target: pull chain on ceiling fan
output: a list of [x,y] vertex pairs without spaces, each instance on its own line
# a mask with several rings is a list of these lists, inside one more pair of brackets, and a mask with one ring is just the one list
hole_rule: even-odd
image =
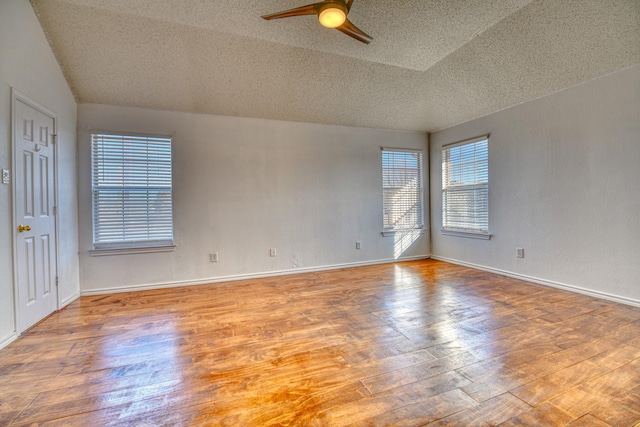
[[350,22],[347,16],[350,10],[353,0],[325,0],[320,2],[272,14],[262,16],[263,19],[267,20],[297,16],[310,15],[317,15],[320,24],[327,28],[335,29],[363,43],[368,44],[374,39],[365,33]]

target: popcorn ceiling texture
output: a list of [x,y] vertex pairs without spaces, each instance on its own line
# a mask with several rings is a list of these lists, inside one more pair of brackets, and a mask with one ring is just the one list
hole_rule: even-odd
[[252,2],[197,0],[177,2],[173,0],[30,0],[78,102],[144,107],[155,109],[404,130],[434,131],[525,102],[640,62],[640,0],[475,0],[355,1],[349,19],[375,39],[366,46],[338,32],[322,28],[312,16],[263,21],[261,15],[309,3],[295,0],[271,0]]

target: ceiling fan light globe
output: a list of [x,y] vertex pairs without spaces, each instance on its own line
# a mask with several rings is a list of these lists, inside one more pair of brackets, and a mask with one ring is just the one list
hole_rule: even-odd
[[346,10],[338,6],[330,6],[322,9],[318,15],[318,19],[321,25],[327,28],[337,28],[344,24],[346,17]]

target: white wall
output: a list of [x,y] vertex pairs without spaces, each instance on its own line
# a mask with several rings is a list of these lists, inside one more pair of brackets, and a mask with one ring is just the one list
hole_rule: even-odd
[[[635,66],[543,98],[432,134],[430,141],[432,224],[432,256],[503,271],[616,297],[631,303],[640,303],[640,66]],[[490,223],[491,240],[487,241],[441,235],[441,150],[443,145],[488,133],[492,134],[489,141]],[[516,259],[516,247],[524,247],[526,258]]]
[[[60,227],[60,249],[59,260],[60,296],[63,301],[68,302],[79,294],[79,284],[77,246],[76,159],[76,103],[48,44],[32,8],[27,0],[0,0],[0,169],[11,169],[11,86],[58,113],[58,130],[59,198],[58,208]],[[12,243],[12,225],[13,209],[11,203],[11,185],[0,184],[0,346],[15,335],[14,315]]]
[[[79,183],[80,255],[82,291],[88,293],[179,283],[195,283],[219,278],[394,259],[394,237],[381,237],[382,218],[381,169],[381,146],[423,149],[427,156],[427,135],[419,132],[404,132],[171,112],[80,103],[78,110],[79,140]],[[134,132],[172,135],[174,155],[174,223],[177,248],[175,252],[92,257],[88,252],[92,247],[91,207],[90,134],[92,130]],[[401,257],[426,257],[429,253],[428,230]],[[208,254],[213,251],[219,252],[219,263],[210,263]],[[276,258],[268,256],[271,247],[278,249]],[[357,240],[362,241],[362,250],[354,249]]]

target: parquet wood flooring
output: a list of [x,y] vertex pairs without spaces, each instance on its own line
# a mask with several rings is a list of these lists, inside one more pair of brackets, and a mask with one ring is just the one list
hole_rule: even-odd
[[215,284],[97,296],[85,296],[51,316],[0,352],[0,426],[25,426],[574,426],[640,426],[640,309],[433,260],[425,260]]

